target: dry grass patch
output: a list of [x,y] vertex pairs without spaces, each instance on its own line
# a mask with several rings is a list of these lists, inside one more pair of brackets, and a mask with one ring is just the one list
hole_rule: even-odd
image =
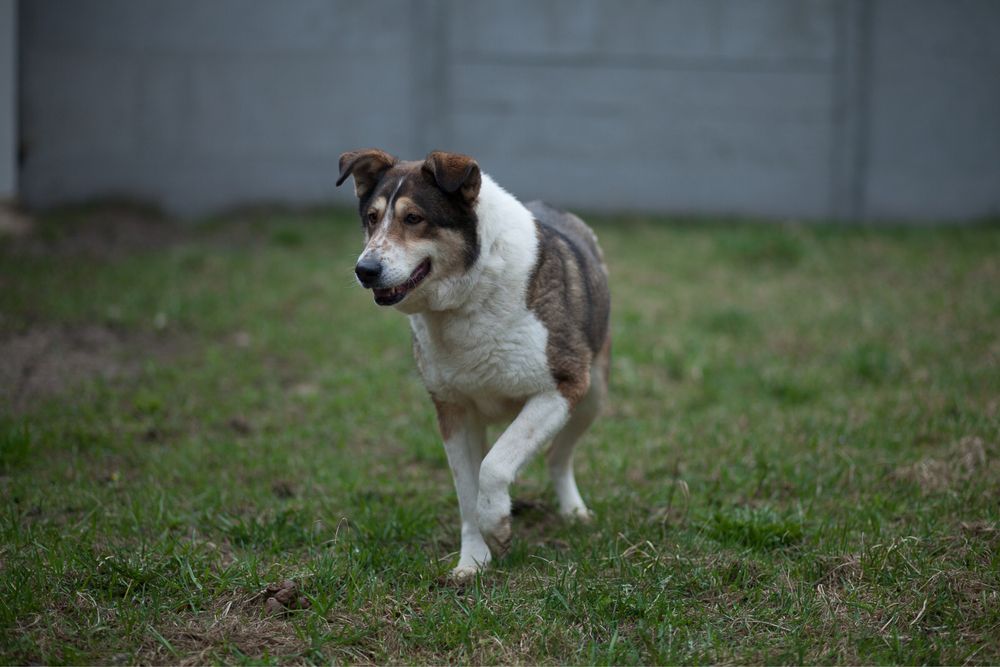
[[894,479],[917,485],[924,494],[938,493],[948,490],[977,476],[999,472],[995,458],[996,446],[976,436],[965,436],[951,446],[945,457],[926,457],[914,463],[899,467],[892,474]]
[[228,657],[241,656],[252,661],[268,658],[295,659],[301,655],[307,645],[290,620],[266,614],[259,594],[249,595],[244,594],[218,600],[207,610],[200,612],[185,612],[153,628],[151,624],[136,656],[136,662],[147,664],[201,665],[220,661]]

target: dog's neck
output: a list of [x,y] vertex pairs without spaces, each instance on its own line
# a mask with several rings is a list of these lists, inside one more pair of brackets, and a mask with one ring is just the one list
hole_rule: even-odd
[[533,216],[524,205],[484,173],[476,207],[480,251],[476,262],[463,274],[446,278],[431,286],[423,308],[411,315],[436,319],[441,316],[468,314],[485,309],[497,314],[524,307],[527,283],[536,260],[538,240]]

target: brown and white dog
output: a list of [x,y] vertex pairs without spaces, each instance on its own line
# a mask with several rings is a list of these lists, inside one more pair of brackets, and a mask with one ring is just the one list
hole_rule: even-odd
[[[522,467],[551,440],[547,461],[562,515],[586,521],[591,516],[577,489],[572,468],[573,447],[597,414],[606,395],[610,356],[608,272],[595,235],[578,217],[537,202],[524,205],[482,173],[472,157],[435,151],[422,161],[401,161],[379,149],[346,152],[340,157],[338,186],[353,174],[366,245],[354,269],[362,286],[373,290],[375,303],[408,313],[419,370],[433,401],[459,500],[461,520],[461,553],[452,575],[460,580],[471,576],[508,550],[511,538],[511,502],[508,489]],[[491,448],[486,445],[486,425],[500,421],[510,423]]]

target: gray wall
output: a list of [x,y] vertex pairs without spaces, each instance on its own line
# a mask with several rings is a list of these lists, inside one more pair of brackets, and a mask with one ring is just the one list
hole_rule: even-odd
[[16,87],[17,6],[14,0],[0,0],[0,203],[14,198],[17,190],[17,178],[16,158],[17,154]]
[[956,0],[936,2],[905,0],[881,0],[873,5],[871,35],[870,96],[867,115],[869,143],[862,172],[867,215],[893,218],[913,215],[923,218],[971,216],[1000,211],[1000,0]]
[[321,1],[175,0],[34,0],[21,4],[21,194],[30,205],[45,205],[108,194],[154,199],[189,215],[250,201],[349,201],[350,188],[334,191],[338,154],[344,150],[372,144],[413,159],[436,147],[467,152],[514,193],[581,208],[646,210],[828,218],[957,219],[1000,212],[1000,2],[993,0],[528,0]]

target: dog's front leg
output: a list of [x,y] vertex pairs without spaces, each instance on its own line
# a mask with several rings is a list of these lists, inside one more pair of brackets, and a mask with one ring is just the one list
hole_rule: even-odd
[[477,512],[480,531],[495,556],[501,556],[509,549],[511,538],[511,504],[509,488],[520,470],[567,422],[570,408],[567,399],[557,391],[550,391],[533,396],[528,400],[518,415],[493,446],[480,467]]
[[478,527],[476,509],[479,481],[479,475],[485,444],[485,425],[472,409],[435,401],[439,422],[450,467],[452,471],[458,497],[461,520],[461,550],[458,564],[452,571],[452,577],[460,581],[472,577],[489,563],[491,555]]

